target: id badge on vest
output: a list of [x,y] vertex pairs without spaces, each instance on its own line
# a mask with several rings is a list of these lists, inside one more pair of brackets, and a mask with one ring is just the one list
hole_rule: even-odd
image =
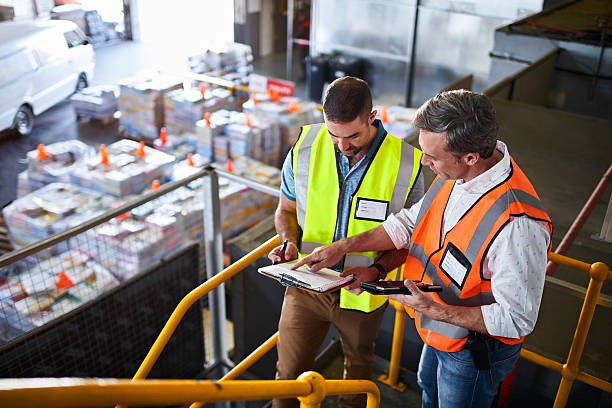
[[358,197],[357,199],[355,213],[355,219],[382,222],[386,219],[389,206],[389,202],[387,201],[368,199]]
[[460,250],[451,242],[449,241],[440,261],[440,268],[453,282],[456,286],[462,289],[468,274],[472,266],[470,262]]

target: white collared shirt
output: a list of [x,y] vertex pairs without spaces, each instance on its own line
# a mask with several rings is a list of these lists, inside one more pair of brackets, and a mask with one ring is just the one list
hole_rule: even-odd
[[[547,260],[547,249],[551,238],[547,224],[527,217],[514,217],[501,230],[488,249],[483,265],[483,276],[491,279],[491,287],[495,302],[489,305],[480,306],[488,333],[492,335],[513,338],[517,338],[531,333],[536,323],[544,285]],[[497,149],[504,154],[502,160],[482,174],[467,182],[457,180],[449,198],[443,219],[445,234],[452,229],[465,212],[485,193],[508,177],[511,170],[509,153],[506,145],[498,140]],[[382,225],[397,248],[408,248],[422,200],[411,207],[390,215]]]

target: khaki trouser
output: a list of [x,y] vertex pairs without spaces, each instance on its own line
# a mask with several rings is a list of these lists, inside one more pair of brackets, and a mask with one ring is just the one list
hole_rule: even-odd
[[[277,345],[278,357],[276,379],[295,379],[302,373],[313,369],[316,354],[332,323],[339,332],[345,358],[344,363],[344,379],[371,379],[373,371],[373,360],[374,342],[377,336],[387,303],[372,313],[341,309],[339,305],[340,291],[327,294],[315,294],[288,286],[285,293],[279,324],[279,336]],[[366,394],[340,396],[339,407],[366,407]],[[299,401],[295,399],[273,400],[273,408],[299,407]]]

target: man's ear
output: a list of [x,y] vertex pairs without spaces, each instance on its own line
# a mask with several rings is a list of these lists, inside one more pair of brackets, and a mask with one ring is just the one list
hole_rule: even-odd
[[467,153],[469,154],[465,154],[462,159],[466,165],[471,166],[475,165],[479,160],[480,159],[480,155],[477,153]]
[[378,111],[377,110],[373,110],[370,114],[368,118],[369,121],[369,125],[371,125],[375,119],[377,115]]

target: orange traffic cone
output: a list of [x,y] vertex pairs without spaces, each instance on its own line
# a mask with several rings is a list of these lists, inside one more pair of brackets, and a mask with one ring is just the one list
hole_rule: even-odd
[[207,112],[204,113],[204,118],[206,126],[209,127],[211,126],[211,120],[210,122],[211,113],[207,111]]
[[109,159],[107,150],[105,144],[101,144],[99,148],[100,156],[101,157],[100,164],[105,165],[109,165]]
[[203,100],[205,99],[206,85],[203,83],[199,85],[199,90],[201,94]]
[[56,285],[57,290],[62,290],[67,289],[75,285],[74,284],[74,283],[63,271],[59,273],[57,278]]
[[160,130],[159,134],[159,138],[161,143],[162,148],[163,147],[166,145],[167,141],[167,131],[166,127],[162,127]]
[[49,158],[50,156],[46,150],[44,144],[38,144],[37,149],[37,159],[39,160],[43,160]]
[[129,212],[126,212],[121,214],[116,217],[117,221],[121,222],[128,218],[129,218]]
[[193,158],[193,154],[192,153],[188,153],[186,159],[187,165],[194,167],[195,165]]
[[136,156],[142,159],[146,156],[145,147],[145,143],[142,141],[141,141],[136,151]]
[[274,89],[272,89],[268,91],[270,100],[274,102],[278,101],[280,98],[280,96],[278,90]]
[[253,100],[253,104],[256,105],[260,102],[259,101],[256,93],[254,92],[252,93],[251,94],[251,99]]
[[251,117],[249,113],[245,113],[245,125],[250,128],[254,127],[253,126],[251,119]]
[[228,158],[226,162],[226,171],[230,173],[233,173],[233,162],[231,158]]
[[384,123],[388,123],[389,121],[388,108],[385,104],[381,109],[381,121]]
[[155,190],[159,189],[160,185],[160,181],[158,179],[154,179],[151,184],[151,191],[155,191]]
[[288,109],[288,111],[292,113],[295,113],[300,112],[300,108],[299,103],[298,101],[293,101],[289,104]]

